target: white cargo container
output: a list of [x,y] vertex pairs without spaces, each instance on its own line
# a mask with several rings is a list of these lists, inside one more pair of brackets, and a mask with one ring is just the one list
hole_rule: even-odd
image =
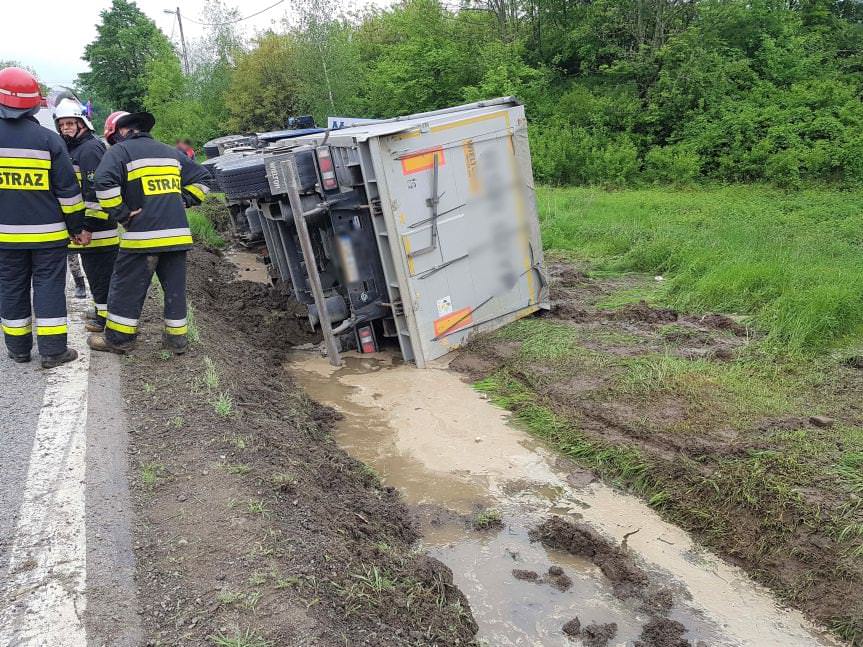
[[[422,367],[464,343],[473,334],[494,329],[549,306],[524,109],[516,99],[509,97],[291,139],[290,146],[307,144],[320,153],[323,147],[333,156],[340,191],[364,191],[386,288],[387,328],[397,339],[404,358]],[[278,166],[282,159],[277,155],[269,157],[268,174],[275,196],[286,181]],[[352,252],[339,251],[341,273],[357,273]],[[324,182],[323,166],[317,169],[319,182]]]

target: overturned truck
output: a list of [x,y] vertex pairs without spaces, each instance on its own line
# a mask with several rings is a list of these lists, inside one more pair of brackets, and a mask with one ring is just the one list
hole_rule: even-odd
[[285,138],[236,138],[237,146],[221,148],[209,165],[231,204],[234,219],[244,236],[263,235],[275,279],[289,283],[296,299],[307,306],[311,326],[322,325],[333,361],[341,350],[376,351],[389,340],[397,343],[405,360],[422,367],[462,344],[474,333],[493,329],[549,306],[548,286],[544,270],[524,109],[514,98],[502,98],[437,111],[319,131],[293,132]]

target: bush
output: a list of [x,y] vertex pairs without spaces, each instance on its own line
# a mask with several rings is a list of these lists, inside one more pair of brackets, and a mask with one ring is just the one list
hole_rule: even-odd
[[693,183],[700,176],[702,161],[697,152],[686,146],[680,145],[667,146],[651,148],[645,157],[645,179],[654,183],[665,183],[677,185],[683,185]]

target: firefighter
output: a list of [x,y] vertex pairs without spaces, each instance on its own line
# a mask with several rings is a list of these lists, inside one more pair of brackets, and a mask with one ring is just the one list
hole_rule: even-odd
[[117,225],[99,205],[93,184],[96,170],[106,151],[106,147],[94,134],[94,128],[79,102],[73,98],[64,98],[57,104],[53,115],[57,129],[65,141],[81,188],[86,207],[82,237],[88,239],[88,245],[83,245],[74,240],[69,244],[70,256],[76,263],[79,252],[94,301],[92,315],[85,325],[88,332],[100,332],[104,329],[110,280],[119,244]]
[[71,237],[79,237],[82,231],[85,207],[72,165],[62,140],[56,133],[42,127],[34,117],[41,105],[40,87],[32,74],[20,68],[8,67],[0,70],[0,317],[9,356],[18,363],[31,361],[33,314],[35,310],[35,329],[43,368],[52,368],[75,359],[78,352],[67,347],[67,316],[65,292],[67,260],[65,251]]
[[210,176],[205,169],[175,149],[153,139],[149,132],[155,124],[154,116],[148,112],[112,114],[106,122],[105,135],[111,146],[96,172],[95,186],[100,205],[125,228],[120,240],[119,251],[110,284],[107,319],[104,334],[92,334],[87,342],[93,350],[125,353],[134,347],[141,309],[155,271],[164,293],[164,346],[176,354],[183,354],[187,349],[186,255],[193,242],[184,207],[200,203],[209,191],[206,183]]

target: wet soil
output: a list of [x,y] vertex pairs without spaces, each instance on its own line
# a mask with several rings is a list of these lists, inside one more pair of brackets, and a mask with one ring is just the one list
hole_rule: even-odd
[[[814,428],[808,415],[790,411],[788,415],[741,421],[734,418],[734,407],[714,404],[696,391],[657,389],[645,398],[615,387],[616,358],[634,359],[662,354],[693,361],[724,363],[739,361],[759,335],[736,318],[717,313],[688,315],[638,302],[615,308],[603,307],[604,300],[624,290],[642,290],[654,281],[649,277],[596,278],[568,262],[551,263],[553,309],[544,317],[576,331],[580,347],[594,352],[602,361],[588,361],[580,357],[554,363],[524,360],[520,342],[494,334],[476,339],[449,364],[472,380],[503,374],[528,388],[533,401],[543,405],[577,431],[578,437],[602,447],[636,449],[643,468],[641,488],[664,493],[659,507],[668,518],[694,533],[705,543],[815,619],[863,643],[863,562],[826,520],[844,515],[852,525],[854,496],[838,487],[829,462],[798,466],[798,457],[783,459],[789,436],[805,437],[831,448],[829,455],[836,461],[844,449],[838,437]],[[805,396],[805,406],[816,412],[829,402],[842,426],[863,427],[859,396],[863,391],[863,378],[852,362],[836,361]],[[746,476],[740,462],[762,454],[776,461],[764,465],[759,481],[767,482],[787,466],[811,471],[810,483],[789,493],[787,498],[757,486],[748,499],[738,493]],[[677,626],[659,622],[642,640],[644,644],[684,644],[673,640]]]
[[[534,645],[568,647],[575,615],[579,618],[579,630],[592,626],[586,637],[599,642],[607,625],[618,626],[610,644],[620,645],[649,640],[644,629],[663,618],[684,626],[682,637],[692,643],[730,646],[772,644],[799,647],[832,644],[798,614],[778,608],[775,600],[733,567],[698,549],[684,531],[663,521],[644,502],[606,486],[568,460],[559,457],[514,425],[507,414],[462,380],[458,374],[439,366],[419,371],[384,353],[371,356],[344,355],[345,365],[335,369],[316,353],[304,352],[291,357],[287,369],[314,399],[335,406],[342,415],[333,434],[343,448],[373,468],[384,482],[397,488],[414,511],[422,531],[422,546],[451,569],[455,582],[466,596],[479,626],[478,638],[495,647]],[[472,521],[488,515],[495,509],[501,526],[475,530]]]
[[183,358],[160,352],[160,307],[154,295],[147,299],[138,349],[123,361],[124,396],[128,411],[136,519],[134,542],[144,630],[150,645],[211,646],[218,637],[235,640],[229,644],[253,644],[256,637],[278,646],[393,645],[469,645],[476,629],[467,600],[453,584],[451,571],[438,560],[411,550],[419,535],[404,504],[395,489],[382,485],[374,473],[340,449],[330,437],[335,411],[311,402],[280,367],[289,346],[314,340],[285,295],[259,283],[233,282],[233,273],[218,255],[196,249],[190,256],[189,291],[200,339]]

